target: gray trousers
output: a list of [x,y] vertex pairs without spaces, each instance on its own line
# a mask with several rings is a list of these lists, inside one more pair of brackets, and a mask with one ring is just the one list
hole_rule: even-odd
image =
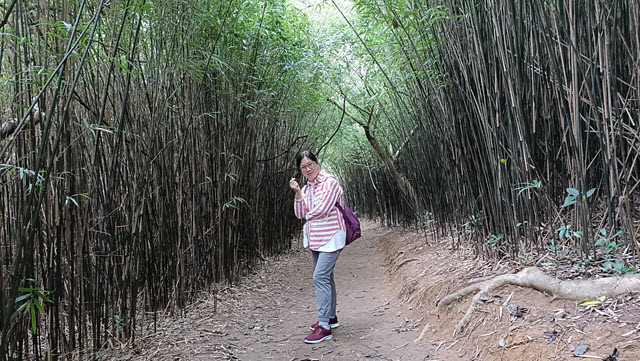
[[328,323],[330,318],[336,316],[336,308],[337,296],[333,270],[341,250],[333,252],[324,252],[312,251],[312,256],[314,267],[313,279],[316,293],[317,307],[319,318],[319,322],[323,322]]

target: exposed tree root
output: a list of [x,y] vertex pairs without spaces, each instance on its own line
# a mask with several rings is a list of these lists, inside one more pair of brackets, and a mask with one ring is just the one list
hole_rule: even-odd
[[[482,295],[505,285],[514,285],[531,288],[550,295],[555,299],[580,300],[602,296],[613,296],[631,292],[640,292],[640,274],[627,275],[619,277],[614,277],[586,280],[571,280],[563,281],[547,275],[536,267],[529,267],[517,273],[498,276],[492,279],[480,282],[469,286],[450,294],[441,300],[436,308],[436,312],[440,312],[455,301],[473,293],[475,294],[465,314],[456,325],[454,335],[462,331],[470,319],[473,312],[479,303]],[[423,331],[416,342],[423,338],[426,330]]]
[[398,265],[396,267],[395,271],[396,271],[406,264],[413,261],[418,261],[420,260],[416,258],[412,258],[404,261]]

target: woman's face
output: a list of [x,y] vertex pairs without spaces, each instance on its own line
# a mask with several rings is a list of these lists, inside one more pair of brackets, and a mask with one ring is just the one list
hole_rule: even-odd
[[300,165],[300,169],[303,175],[310,181],[314,181],[315,179],[318,175],[320,170],[319,169],[319,165],[308,157],[306,157],[301,160]]

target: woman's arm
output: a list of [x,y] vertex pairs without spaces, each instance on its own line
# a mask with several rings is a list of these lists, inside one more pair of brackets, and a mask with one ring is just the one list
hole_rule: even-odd
[[304,219],[307,213],[308,208],[304,199],[303,193],[294,177],[290,181],[290,185],[291,189],[295,191],[294,212],[298,219]]
[[304,197],[299,198],[298,200],[297,196],[294,202],[294,212],[297,218],[300,219],[305,219],[308,213],[308,208],[305,201],[304,202]]

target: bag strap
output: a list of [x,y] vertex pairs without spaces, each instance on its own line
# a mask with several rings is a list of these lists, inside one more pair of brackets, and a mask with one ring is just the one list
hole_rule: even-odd
[[[344,214],[344,210],[342,206],[338,203],[340,202],[336,202],[335,206],[339,209],[340,212]],[[335,176],[331,175],[326,176],[329,178],[333,178],[334,180],[338,181],[338,180]]]

